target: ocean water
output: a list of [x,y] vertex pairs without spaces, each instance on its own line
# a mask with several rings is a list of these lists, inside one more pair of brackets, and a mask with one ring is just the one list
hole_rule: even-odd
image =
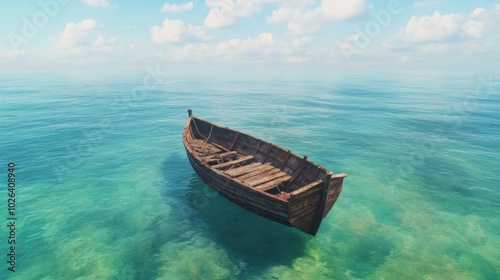
[[[303,76],[297,75],[257,76],[230,78],[183,75],[154,76],[146,70],[140,73],[92,77],[73,75],[0,78],[0,176],[2,184],[0,191],[2,225],[0,244],[0,279],[488,279],[500,279],[500,82],[493,76],[399,75],[394,76],[344,75]],[[264,138],[303,155],[337,173],[348,173],[342,194],[315,237],[267,220],[246,211],[216,194],[198,178],[188,162],[180,139],[189,107],[198,116]],[[16,164],[16,273],[8,271],[8,255],[7,166],[10,161]]]

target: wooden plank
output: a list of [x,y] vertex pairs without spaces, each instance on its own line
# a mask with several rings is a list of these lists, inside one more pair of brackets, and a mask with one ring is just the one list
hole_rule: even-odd
[[228,162],[219,164],[217,165],[212,166],[212,168],[217,169],[221,169],[233,165],[245,162],[250,160],[254,158],[252,155],[248,155],[250,156],[246,156],[233,161]]
[[238,179],[243,180],[245,180],[263,173],[268,171],[274,168],[273,166],[268,164],[266,164],[259,166],[257,169],[250,173],[242,175],[243,176],[238,177]]
[[221,153],[208,155],[202,158],[203,161],[206,162],[219,159],[226,156],[238,154],[236,151],[229,151],[231,152],[227,152]]
[[257,207],[266,213],[270,214],[278,212],[286,217],[288,216],[287,211],[288,203],[285,201],[278,201],[267,195],[253,191],[249,188],[241,186],[241,184],[235,181],[225,181],[224,177],[219,176],[212,171],[201,165],[195,165],[200,178],[214,189],[220,193],[228,193],[235,197],[235,203],[240,203],[251,204]]
[[285,181],[291,178],[291,176],[287,175],[286,175],[274,179],[266,183],[265,183],[255,186],[255,188],[265,191],[266,191],[275,187]]
[[210,143],[206,142],[207,141],[201,139],[193,138],[193,140],[194,141],[190,142],[190,145],[200,146],[205,145],[210,145]]
[[226,152],[230,150],[222,146],[215,143],[211,143],[212,145],[222,151],[226,151]]
[[205,145],[205,140],[196,139],[192,142],[191,142],[187,144],[191,147],[196,147],[200,148],[204,147],[208,149],[208,148],[212,149],[216,149],[218,153],[219,152],[223,151],[225,152],[229,151],[229,150],[217,144],[212,142],[207,142]]
[[296,190],[291,193],[293,199],[294,198],[298,198],[300,197],[310,189],[315,187],[318,185],[323,183],[323,180],[318,180],[316,181],[311,183]]
[[196,148],[193,150],[197,153],[196,155],[201,159],[203,157],[210,156],[221,151],[222,150],[216,149],[208,149]]
[[257,165],[254,165],[253,164],[242,166],[245,167],[252,165],[252,166],[243,170],[241,170],[231,177],[236,178],[240,179],[238,177],[251,173],[252,173],[259,170],[264,166],[259,162]]
[[238,153],[237,151],[228,151],[230,152],[226,152],[218,154],[214,154],[214,156],[223,157],[229,155],[239,154]]
[[196,140],[193,142],[189,143],[189,146],[195,149],[198,148],[209,150],[216,150],[214,151],[219,152],[224,151],[212,143],[205,143],[205,141],[201,140]]
[[255,180],[252,180],[250,183],[249,181],[249,185],[254,187],[255,186],[259,185],[283,176],[287,175],[287,174],[278,169],[278,171],[272,170],[274,171],[270,173]]
[[[314,212],[317,211],[319,203],[320,203],[320,196],[317,192],[316,195],[307,199],[307,203],[305,203],[295,204],[293,208],[292,206],[289,211],[290,215],[294,217],[299,218],[310,215],[314,216]],[[314,209],[315,211],[312,210]]]
[[242,181],[245,183],[249,184],[253,182],[254,181],[259,180],[265,177],[276,173],[281,172],[280,170],[276,168],[273,168],[269,170],[255,176],[248,178]]
[[256,170],[254,168],[263,165],[259,162],[255,162],[248,165],[243,166],[233,169],[225,171],[225,173],[231,176],[232,177],[240,176],[240,175],[248,173],[254,171],[252,170]]
[[278,222],[283,223],[288,225],[288,214],[286,208],[282,204],[264,205],[254,201],[246,200],[242,200],[240,194],[234,194],[224,189],[219,191],[219,193],[233,202],[249,210],[266,218],[274,220]]

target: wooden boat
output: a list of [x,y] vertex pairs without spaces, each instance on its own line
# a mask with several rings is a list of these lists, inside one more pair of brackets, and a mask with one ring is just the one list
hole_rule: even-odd
[[292,226],[311,235],[316,235],[323,219],[328,213],[340,195],[345,173],[334,175],[326,169],[308,160],[306,156],[302,157],[290,151],[247,134],[224,127],[219,126],[209,121],[193,116],[192,111],[188,110],[189,117],[183,131],[183,142],[190,163],[201,179],[213,189],[231,201],[259,215],[288,226]]

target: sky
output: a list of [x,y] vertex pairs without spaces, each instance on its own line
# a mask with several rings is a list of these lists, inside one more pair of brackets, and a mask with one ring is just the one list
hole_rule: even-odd
[[68,71],[72,69],[99,69],[105,71],[143,69],[146,65],[164,64],[205,71],[225,67],[232,69],[300,69],[304,71],[321,69],[341,71],[360,70],[379,71],[386,70],[397,71],[405,69],[486,72],[498,71],[500,58],[500,33],[496,27],[500,25],[500,1],[478,0],[435,0],[413,1],[391,0],[248,0],[165,1],[96,0],[41,0],[37,1],[0,1],[0,71]]

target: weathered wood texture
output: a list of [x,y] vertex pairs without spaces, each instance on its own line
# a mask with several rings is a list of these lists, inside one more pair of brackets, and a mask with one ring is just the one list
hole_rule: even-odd
[[330,171],[290,151],[273,144],[244,133],[225,128],[194,116],[189,111],[189,117],[184,128],[183,141],[190,164],[203,181],[226,198],[254,213],[283,224],[295,227],[314,236],[318,230],[322,220],[328,213],[340,195],[345,174],[332,175]]

